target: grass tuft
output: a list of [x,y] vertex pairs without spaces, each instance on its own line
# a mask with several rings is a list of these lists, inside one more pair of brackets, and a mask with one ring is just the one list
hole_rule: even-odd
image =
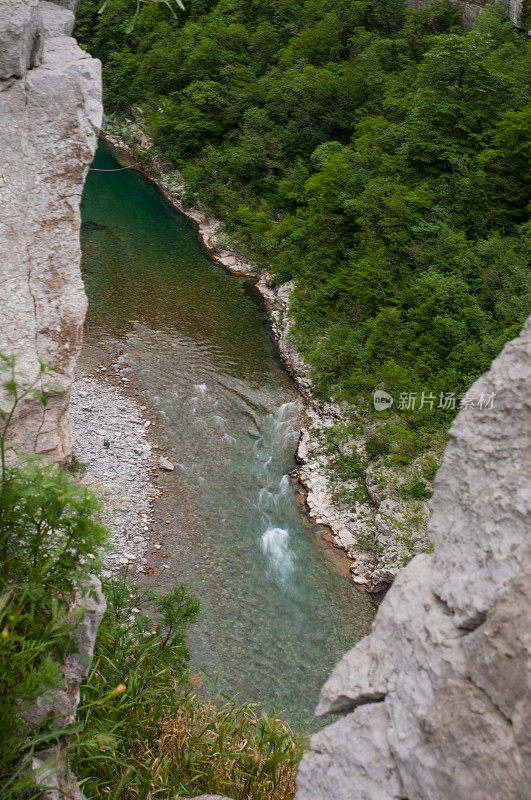
[[111,798],[118,800],[186,797],[207,793],[228,795],[236,800],[289,800],[295,793],[295,772],[304,744],[280,718],[265,716],[255,704],[242,704],[216,693],[216,681],[211,682],[211,698],[205,698],[193,692],[188,667],[188,650],[185,639],[187,627],[197,618],[199,604],[182,585],[163,598],[153,590],[137,586],[121,575],[104,585],[109,607],[100,627],[95,649],[94,666],[82,689],[78,720],[84,724],[84,730],[73,737],[71,744],[71,763],[88,800]]

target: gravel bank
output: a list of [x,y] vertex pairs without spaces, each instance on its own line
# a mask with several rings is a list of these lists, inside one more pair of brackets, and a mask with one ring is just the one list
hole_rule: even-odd
[[133,400],[114,388],[103,384],[94,378],[82,376],[76,379],[72,388],[70,410],[74,440],[74,456],[81,465],[82,481],[96,491],[104,500],[103,520],[111,532],[111,550],[106,557],[108,575],[113,568],[128,564],[133,574],[143,572],[147,562],[147,552],[152,546],[146,535],[152,521],[151,505],[159,493],[151,474],[155,463],[147,433],[149,421],[143,419],[141,407]]

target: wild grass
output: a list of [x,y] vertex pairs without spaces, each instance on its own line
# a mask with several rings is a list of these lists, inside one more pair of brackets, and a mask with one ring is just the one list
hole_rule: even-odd
[[294,773],[305,743],[281,719],[264,715],[257,706],[217,695],[214,680],[210,699],[194,693],[190,681],[185,633],[188,626],[197,617],[198,605],[183,586],[161,599],[153,590],[137,587],[122,576],[107,583],[108,610],[100,627],[92,670],[82,690],[81,709],[77,716],[85,728],[71,742],[71,764],[88,799],[151,800],[193,796],[205,793],[228,795],[236,800],[289,800],[295,793]]

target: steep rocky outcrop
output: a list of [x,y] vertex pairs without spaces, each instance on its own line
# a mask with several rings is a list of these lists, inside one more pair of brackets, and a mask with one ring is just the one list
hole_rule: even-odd
[[[67,408],[74,369],[81,342],[86,300],[80,272],[79,205],[85,177],[94,153],[102,117],[100,63],[78,47],[71,35],[74,19],[72,12],[52,3],[33,0],[0,0],[0,264],[0,352],[18,354],[18,371],[30,378],[37,374],[40,358],[55,370],[52,381],[42,387],[48,402],[44,408],[33,396],[20,407],[18,416],[11,428],[11,435],[19,451],[42,454],[61,463],[68,459],[72,442]],[[8,402],[0,397],[1,408]]]
[[[93,157],[102,116],[100,63],[81,50],[71,37],[74,21],[72,12],[55,4],[33,0],[0,0],[0,353],[17,355],[17,370],[24,379],[33,379],[38,373],[40,359],[55,371],[51,381],[40,386],[47,400],[44,408],[33,395],[21,404],[9,430],[16,451],[41,454],[60,463],[69,458],[71,443],[68,404],[74,369],[80,347],[86,302],[80,270],[80,198],[88,168]],[[54,729],[74,721],[82,681],[88,673],[98,627],[106,606],[99,582],[95,577],[87,593],[78,592],[71,609],[72,619],[80,619],[73,636],[73,647],[61,664],[64,681],[62,688],[39,698],[22,716],[32,729],[45,722]],[[34,754],[32,765],[35,781],[43,788],[42,800],[83,799],[83,795],[67,765],[64,738],[55,746]],[[11,406],[8,398],[0,394],[0,410]]]
[[451,427],[449,444],[436,479],[429,529],[435,553],[419,555],[399,574],[378,611],[371,634],[344,656],[323,688],[317,713],[342,713],[346,715],[311,738],[311,752],[304,757],[299,770],[297,800],[485,800],[491,798],[526,800],[531,782],[531,539],[529,534],[531,511],[531,396],[531,317],[520,336],[508,344],[489,370],[470,389],[479,395],[495,394],[494,408],[463,408]]

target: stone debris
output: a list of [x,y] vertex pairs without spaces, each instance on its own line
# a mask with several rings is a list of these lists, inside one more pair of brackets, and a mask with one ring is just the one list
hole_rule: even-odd
[[200,796],[196,796],[193,798],[184,798],[181,800],[231,800],[231,799],[223,796],[215,795],[202,795]]
[[145,535],[151,520],[150,503],[158,494],[149,473],[152,463],[151,448],[138,404],[115,388],[103,384],[91,377],[79,377],[72,387],[70,411],[75,438],[73,451],[76,458],[86,469],[81,479],[102,497],[104,502],[103,521],[110,528],[112,550],[105,556],[108,569],[120,565],[131,565],[133,572],[141,572],[146,563],[146,552],[151,544]]
[[162,469],[168,471],[172,471],[176,468],[175,467],[171,461],[167,458],[163,456],[161,456],[158,461],[158,466]]
[[321,691],[317,714],[341,713],[346,715],[311,738],[311,751],[302,758],[298,774],[296,800],[404,800],[485,800],[489,798],[527,800],[531,783],[531,538],[528,533],[531,516],[531,316],[520,337],[508,343],[489,371],[475,383],[470,391],[496,394],[494,408],[461,410],[450,429],[450,440],[436,478],[429,531],[435,553],[418,555],[400,572],[380,606],[371,633],[341,659]]

